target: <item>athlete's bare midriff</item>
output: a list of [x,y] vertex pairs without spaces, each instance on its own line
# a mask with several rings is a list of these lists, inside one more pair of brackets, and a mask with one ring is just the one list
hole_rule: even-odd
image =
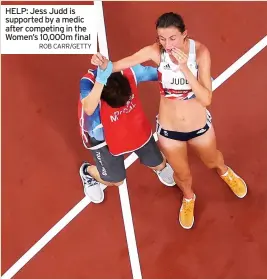
[[202,128],[206,123],[206,108],[201,105],[196,99],[187,100],[169,99],[161,96],[159,112],[158,120],[161,125],[163,129],[181,132],[190,132]]

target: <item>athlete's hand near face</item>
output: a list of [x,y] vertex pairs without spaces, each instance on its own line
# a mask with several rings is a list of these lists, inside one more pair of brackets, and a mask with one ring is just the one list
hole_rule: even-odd
[[171,52],[174,57],[177,61],[180,66],[182,67],[187,65],[188,56],[182,51],[180,49],[176,48],[173,48]]

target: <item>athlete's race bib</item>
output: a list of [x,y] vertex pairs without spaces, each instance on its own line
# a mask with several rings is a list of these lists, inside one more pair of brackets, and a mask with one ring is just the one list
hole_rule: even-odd
[[[179,65],[169,66],[171,65],[167,62],[162,62],[161,64],[162,78],[162,84],[163,88],[171,89],[179,91],[186,91],[191,89],[191,87],[188,82],[181,70],[179,69]],[[197,67],[196,63],[189,62],[188,65],[189,69],[190,69],[194,76],[197,76]]]

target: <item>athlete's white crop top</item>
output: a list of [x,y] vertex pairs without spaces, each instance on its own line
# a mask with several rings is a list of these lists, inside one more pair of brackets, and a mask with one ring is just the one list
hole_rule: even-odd
[[[196,98],[189,84],[184,75],[180,70],[178,65],[173,63],[170,58],[168,53],[164,52],[161,55],[161,60],[160,64],[158,68],[158,75],[160,87],[160,94],[165,97],[173,99],[187,100],[189,99]],[[188,59],[187,63],[188,67],[197,79],[198,73],[198,67],[196,62],[196,58],[195,41],[189,38],[190,47],[189,45],[189,52]]]

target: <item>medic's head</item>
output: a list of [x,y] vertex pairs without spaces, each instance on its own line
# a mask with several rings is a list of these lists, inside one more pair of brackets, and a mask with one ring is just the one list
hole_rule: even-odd
[[121,107],[126,105],[127,101],[129,101],[132,94],[130,85],[128,79],[124,76],[123,76],[121,72],[115,72],[110,75],[107,82],[102,91],[101,98],[104,101],[110,106],[114,108],[116,108]]

